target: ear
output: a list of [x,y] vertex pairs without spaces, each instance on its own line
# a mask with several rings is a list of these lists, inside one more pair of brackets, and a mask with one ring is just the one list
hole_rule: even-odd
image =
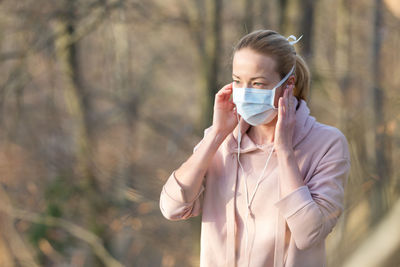
[[291,85],[293,85],[294,87],[295,83],[295,77],[296,76],[292,75],[288,78],[287,85],[287,87]]

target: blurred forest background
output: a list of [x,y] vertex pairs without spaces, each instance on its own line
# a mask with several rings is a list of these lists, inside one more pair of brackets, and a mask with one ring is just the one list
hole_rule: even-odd
[[313,77],[309,104],[312,114],[318,121],[338,127],[347,137],[351,151],[352,167],[346,192],[346,208],[334,230],[327,238],[328,267],[400,266],[400,169],[396,167],[399,163],[400,127],[400,2],[396,0],[281,0],[57,0],[2,0],[0,7],[0,266],[199,266],[200,216],[185,221],[171,222],[162,217],[159,207],[159,198],[162,187],[169,175],[189,156],[211,121],[214,94],[225,84],[231,82],[231,59],[233,46],[245,33],[263,28],[276,30],[284,35],[304,36],[295,47],[309,64]]

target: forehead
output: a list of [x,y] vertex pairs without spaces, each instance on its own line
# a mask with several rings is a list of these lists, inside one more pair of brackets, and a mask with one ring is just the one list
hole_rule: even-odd
[[233,58],[233,62],[232,69],[233,74],[240,76],[240,77],[245,76],[250,76],[261,75],[266,76],[270,78],[274,78],[279,77],[278,73],[275,71],[276,63],[272,57],[258,53],[248,48],[243,48],[235,53]]

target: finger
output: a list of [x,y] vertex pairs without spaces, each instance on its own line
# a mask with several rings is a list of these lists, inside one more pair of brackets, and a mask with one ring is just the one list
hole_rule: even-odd
[[292,112],[292,100],[291,89],[291,85],[288,89],[288,100],[287,98],[288,104],[288,116],[290,116]]
[[227,84],[229,85],[226,85],[221,89],[217,92],[216,96],[216,100],[221,101],[229,101],[229,99],[232,93],[232,84]]
[[233,90],[232,88],[228,88],[226,89],[222,92],[222,96],[223,95],[225,100],[229,100],[230,102],[232,95]]
[[286,90],[286,117],[289,117],[290,115],[290,90],[288,87]]
[[225,91],[218,92],[219,97],[220,96],[225,96],[223,97],[228,96],[232,93],[232,89],[226,88],[228,89],[223,90]]
[[290,113],[293,114],[295,113],[295,98],[293,94],[294,85],[291,85],[290,90],[291,105],[291,109]]
[[226,85],[217,92],[217,96],[218,95],[224,94],[230,91],[232,91],[232,83],[230,83]]
[[237,111],[236,107],[233,107],[232,109],[234,116],[236,116],[240,118],[240,114],[237,113]]
[[280,97],[278,101],[278,121],[280,121],[282,119],[283,115],[283,97]]
[[284,92],[283,103],[283,109],[284,113],[283,115],[285,116],[287,112],[288,108],[288,104],[287,97],[288,93],[287,95],[287,90],[286,88]]

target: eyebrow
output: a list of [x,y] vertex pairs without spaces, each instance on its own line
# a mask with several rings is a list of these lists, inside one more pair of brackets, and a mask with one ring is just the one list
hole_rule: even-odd
[[[256,76],[258,77],[254,77],[249,80],[261,79],[260,78],[267,80],[268,82],[269,80],[269,79],[263,76]],[[240,77],[234,74],[231,75],[234,76],[238,78],[240,78]]]

